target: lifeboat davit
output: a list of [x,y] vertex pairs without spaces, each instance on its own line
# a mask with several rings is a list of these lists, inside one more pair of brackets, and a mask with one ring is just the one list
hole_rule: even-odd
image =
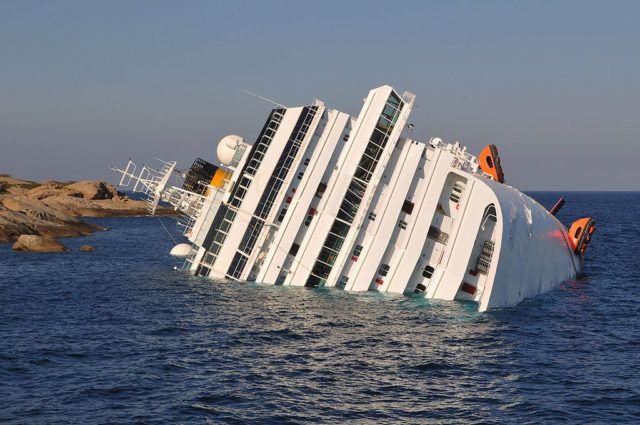
[[500,183],[504,183],[504,174],[500,163],[500,159],[498,154],[498,150],[496,146],[491,144],[484,148],[479,157],[479,164],[483,172],[484,172],[492,176],[494,180]]
[[570,227],[569,234],[570,240],[575,253],[580,256],[582,256],[586,250],[587,246],[591,242],[591,237],[595,230],[595,221],[589,217],[585,217],[575,221]]

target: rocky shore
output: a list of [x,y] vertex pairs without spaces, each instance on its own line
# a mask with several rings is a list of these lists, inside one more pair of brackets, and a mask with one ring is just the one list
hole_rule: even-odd
[[[133,200],[117,190],[113,185],[102,181],[90,181],[68,182],[46,181],[41,183],[11,178],[7,175],[0,175],[0,243],[16,242],[21,235],[33,235],[48,238],[59,238],[85,236],[97,231],[107,230],[106,228],[81,221],[78,217],[135,216],[148,214],[146,202]],[[159,215],[175,215],[175,210],[170,207],[159,207],[155,213]]]

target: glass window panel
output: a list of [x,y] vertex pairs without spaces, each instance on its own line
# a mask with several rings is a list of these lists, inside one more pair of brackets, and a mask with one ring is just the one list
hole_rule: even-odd
[[387,101],[392,106],[397,109],[401,109],[401,106],[402,102],[399,96],[393,91],[392,91]]
[[372,176],[372,173],[366,170],[362,167],[358,167],[355,172],[354,177],[366,182],[369,182]]
[[325,248],[321,252],[318,257],[318,261],[319,261],[332,265],[334,264],[337,257],[336,253],[330,250]]
[[396,110],[391,106],[392,105],[386,104],[383,110],[382,115],[390,121],[392,121],[395,114],[396,114]]
[[377,130],[374,130],[370,139],[370,141],[374,143],[379,146],[383,146],[386,142],[386,134],[376,129]]
[[344,237],[346,236],[350,228],[348,224],[337,221],[334,221],[334,222],[330,231],[330,233]]

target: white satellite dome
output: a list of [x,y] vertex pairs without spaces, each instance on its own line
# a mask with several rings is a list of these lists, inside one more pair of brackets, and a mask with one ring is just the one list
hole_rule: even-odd
[[239,146],[247,144],[244,142],[242,137],[237,135],[228,135],[223,138],[219,141],[217,148],[217,156],[223,166],[229,166],[231,163],[234,155]]
[[183,243],[175,246],[171,249],[170,254],[170,255],[178,257],[185,257],[189,255],[191,248],[191,244]]

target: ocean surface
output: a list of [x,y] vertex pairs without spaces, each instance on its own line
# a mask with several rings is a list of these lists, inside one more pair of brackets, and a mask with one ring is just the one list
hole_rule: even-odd
[[[311,289],[213,281],[189,276],[174,270],[182,261],[167,255],[174,243],[162,223],[176,239],[181,237],[172,219],[152,217],[89,219],[111,229],[89,237],[62,240],[71,253],[31,254],[12,252],[9,244],[0,244],[0,424],[220,424],[343,424],[428,423],[457,424],[528,423],[597,424],[640,423],[640,193],[543,192],[530,194],[549,209],[562,194],[568,202],[558,216],[566,224],[584,215],[594,217],[598,227],[585,259],[586,278],[562,283],[554,290],[510,308],[478,313],[476,304],[344,292],[327,288]],[[98,252],[79,252],[84,243],[96,247]]]

